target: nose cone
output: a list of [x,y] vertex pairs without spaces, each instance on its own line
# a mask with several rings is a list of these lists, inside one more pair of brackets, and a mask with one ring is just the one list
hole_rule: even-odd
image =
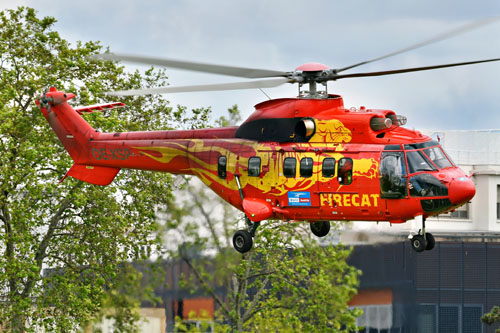
[[471,179],[467,177],[462,177],[455,179],[450,183],[449,190],[449,197],[452,204],[456,205],[465,203],[471,200],[475,194],[476,191],[475,186]]

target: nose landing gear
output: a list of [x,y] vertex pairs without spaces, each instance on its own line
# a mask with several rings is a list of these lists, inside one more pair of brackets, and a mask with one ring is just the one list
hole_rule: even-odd
[[428,251],[433,249],[435,245],[435,240],[434,236],[430,233],[426,233],[425,230],[425,217],[422,217],[422,228],[417,235],[413,236],[413,237],[410,241],[412,248],[417,252],[423,252],[424,250],[428,250]]
[[252,222],[249,218],[245,216],[247,226],[247,230],[240,230],[236,231],[233,237],[233,245],[236,250],[241,253],[246,253],[252,248],[253,244],[253,238],[255,235],[255,233],[261,222]]

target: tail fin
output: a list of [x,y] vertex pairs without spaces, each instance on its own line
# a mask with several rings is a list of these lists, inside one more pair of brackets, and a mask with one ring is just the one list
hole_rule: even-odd
[[94,129],[79,115],[85,112],[92,112],[92,110],[101,110],[107,107],[95,106],[83,108],[75,110],[66,102],[76,96],[71,93],[67,94],[52,87],[49,91],[39,98],[36,102],[39,106],[41,111],[75,163],[61,181],[68,176],[90,183],[98,185],[108,185],[115,177],[120,169],[111,167],[95,166],[79,163],[84,160],[90,148],[89,143],[98,135]]

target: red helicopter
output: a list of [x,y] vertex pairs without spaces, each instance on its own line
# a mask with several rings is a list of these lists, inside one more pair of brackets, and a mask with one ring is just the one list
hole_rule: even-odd
[[404,128],[406,118],[390,110],[346,109],[341,96],[327,93],[326,82],[341,79],[395,74],[499,61],[500,58],[387,71],[343,74],[346,70],[436,42],[483,24],[485,21],[463,27],[410,47],[377,58],[339,69],[333,69],[318,63],[305,64],[290,72],[247,68],[136,56],[108,54],[98,55],[99,59],[129,61],[204,72],[250,78],[275,78],[234,83],[113,92],[115,96],[175,92],[242,89],[272,87],[287,83],[299,83],[299,97],[270,100],[256,105],[254,113],[239,126],[212,129],[135,132],[100,133],[90,126],[80,115],[124,105],[119,103],[73,108],[67,102],[75,96],[52,88],[37,100],[37,104],[75,163],[65,175],[96,185],[109,185],[122,168],[151,170],[196,176],[227,202],[245,213],[248,228],[234,233],[233,246],[243,254],[252,248],[254,235],[260,222],[267,219],[296,220],[308,221],[313,234],[319,237],[326,236],[330,229],[330,220],[383,221],[402,223],[422,215],[422,229],[411,240],[412,248],[418,252],[434,248],[434,236],[425,230],[426,217],[451,211],[471,200],[475,193],[474,182],[452,160],[437,142],[417,131]]

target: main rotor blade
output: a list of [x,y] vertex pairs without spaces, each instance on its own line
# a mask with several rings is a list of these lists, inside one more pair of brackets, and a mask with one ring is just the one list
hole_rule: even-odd
[[421,71],[437,69],[451,67],[462,66],[482,63],[500,61],[500,58],[493,58],[495,59],[490,59],[458,63],[448,64],[430,66],[409,68],[403,69],[384,71],[374,72],[356,73],[350,74],[332,75],[332,80],[336,80],[346,78],[362,77],[379,76],[397,74],[404,73]]
[[92,56],[95,59],[132,62],[149,65],[155,65],[179,69],[193,71],[217,74],[240,77],[247,78],[287,77],[287,73],[282,71],[278,71],[262,69],[241,67],[221,65],[187,61],[172,59],[151,57],[134,55],[106,53]]
[[174,87],[166,87],[120,91],[108,92],[105,94],[113,96],[131,96],[142,95],[186,92],[209,91],[214,91],[237,90],[244,89],[267,88],[275,87],[283,84],[289,82],[289,80],[285,78],[279,78],[275,79],[241,82],[217,84],[197,85]]
[[472,30],[480,27],[494,22],[500,19],[500,16],[492,17],[475,21],[452,30],[438,35],[432,38],[401,49],[382,56],[378,57],[336,70],[336,74],[346,70],[366,64],[370,63],[394,56],[400,54],[438,42],[444,40],[451,38],[455,36]]

